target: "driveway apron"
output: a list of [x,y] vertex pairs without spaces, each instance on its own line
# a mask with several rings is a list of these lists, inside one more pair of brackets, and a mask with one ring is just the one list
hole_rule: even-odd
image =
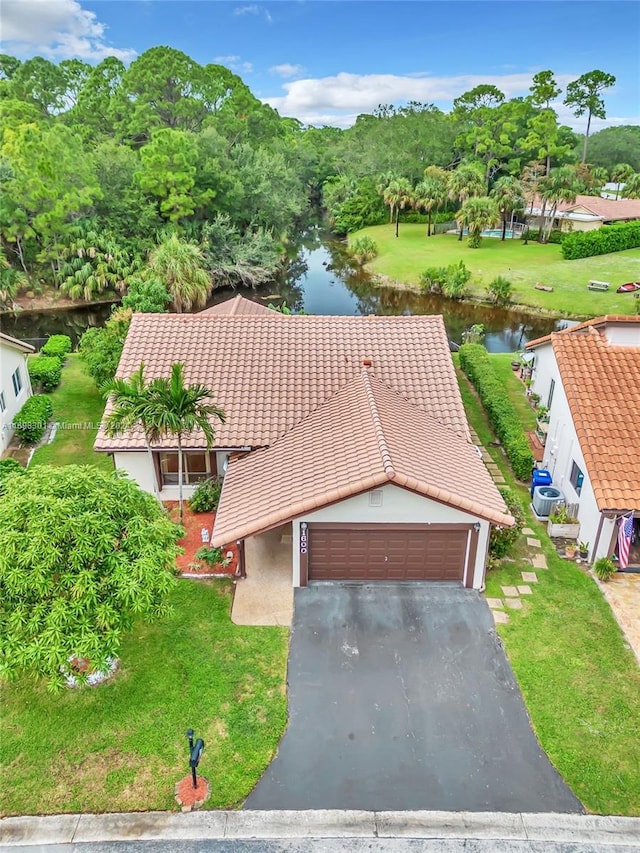
[[583,808],[550,763],[532,731],[522,697],[483,598],[476,592],[444,584],[390,584],[360,585],[318,584],[296,591],[288,671],[289,723],[277,754],[245,804],[248,809],[286,809],[451,810],[525,812],[580,812]]

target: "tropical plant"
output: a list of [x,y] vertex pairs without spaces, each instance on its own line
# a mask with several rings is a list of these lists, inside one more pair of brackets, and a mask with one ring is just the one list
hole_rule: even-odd
[[25,473],[26,469],[15,459],[11,457],[0,459],[0,495],[4,494],[4,484],[8,478],[17,475],[19,476]]
[[194,513],[212,512],[217,509],[220,498],[223,482],[222,480],[210,478],[198,484],[191,498],[188,502],[189,507]]
[[108,659],[118,655],[123,634],[130,629],[136,617],[152,618],[168,612],[168,595],[174,584],[175,560],[180,550],[175,544],[183,530],[170,522],[160,504],[121,472],[103,472],[94,466],[70,466],[56,467],[42,465],[30,467],[23,476],[7,478],[0,506],[0,675],[8,679],[27,672],[47,679],[51,688],[61,688],[71,658],[87,658],[98,671],[106,668]]
[[[450,173],[448,184],[448,196],[452,199],[456,200],[462,205],[470,198],[474,196],[480,196],[485,190],[485,175],[480,165],[472,163],[462,163],[454,172]],[[462,240],[464,225],[459,223],[459,233],[458,240]]]
[[61,292],[73,299],[93,300],[108,290],[123,290],[125,280],[137,266],[129,253],[120,247],[112,235],[96,230],[90,222],[75,226],[57,262],[56,280],[59,284]]
[[71,352],[72,348],[71,337],[61,334],[56,334],[49,337],[44,345],[41,349],[41,355],[55,357],[62,363],[66,360],[66,356]]
[[498,306],[503,306],[510,303],[512,295],[512,284],[509,280],[502,276],[498,276],[492,280],[487,289],[487,291],[491,301]]
[[134,312],[151,313],[164,313],[172,299],[162,281],[150,275],[145,277],[139,276],[128,278],[126,283],[127,291],[122,300],[122,306]]
[[50,399],[47,395],[34,394],[24,404],[13,420],[15,432],[23,444],[28,445],[36,444],[43,436],[53,412],[53,407]]
[[215,438],[215,431],[210,419],[217,418],[221,423],[225,423],[225,412],[211,401],[212,393],[204,384],[184,385],[184,365],[180,363],[173,363],[170,378],[160,377],[152,380],[147,387],[145,394],[146,401],[144,411],[145,423],[149,442],[154,443],[168,436],[177,438],[178,456],[179,513],[180,522],[183,516],[183,435],[197,431],[203,434],[207,449],[210,448]]
[[61,378],[61,363],[59,358],[52,356],[39,355],[33,356],[28,360],[28,369],[29,375],[33,388],[40,389],[46,392],[51,392],[59,385]]
[[508,175],[500,178],[495,182],[490,194],[494,199],[501,214],[502,220],[502,235],[501,240],[505,240],[508,221],[512,214],[524,211],[525,202],[522,184],[513,176]]
[[624,193],[625,198],[640,198],[640,173],[635,173],[629,177],[625,184]]
[[516,493],[510,488],[503,486],[498,488],[509,512],[515,520],[515,524],[510,527],[492,525],[489,540],[489,555],[495,558],[501,558],[507,555],[517,540],[524,525],[525,518],[522,505]]
[[493,225],[501,218],[495,201],[491,197],[484,197],[473,197],[466,200],[457,215],[457,221],[461,231],[466,227],[469,235],[468,243],[470,248],[478,248],[481,244],[482,239],[481,232]]
[[229,559],[225,555],[223,549],[219,547],[211,547],[205,545],[198,549],[194,555],[196,559],[205,563],[208,567],[213,568],[217,566],[225,567],[229,563]]
[[391,209],[395,210],[395,236],[399,237],[399,212],[412,204],[413,192],[410,182],[405,178],[396,178],[385,188],[384,193],[385,203],[389,205]]
[[131,309],[117,308],[111,315],[102,328],[94,327],[89,328],[82,336],[79,343],[79,351],[87,366],[88,371],[98,387],[114,377],[120,359],[131,320]]
[[205,267],[205,259],[199,246],[181,239],[173,232],[152,250],[149,257],[149,268],[152,274],[165,283],[177,313],[204,306],[213,288],[213,282]]
[[616,182],[616,191],[615,196],[616,200],[619,198],[620,184],[625,184],[625,191],[626,189],[626,183],[634,173],[633,167],[626,163],[617,163],[611,170],[611,181]]
[[593,570],[598,579],[604,582],[609,581],[612,576],[616,573],[617,569],[616,565],[613,560],[607,557],[601,557],[594,562]]
[[550,174],[541,181],[541,195],[543,202],[542,218],[543,225],[539,233],[539,242],[548,242],[549,236],[553,227],[553,222],[560,202],[570,203],[574,202],[580,188],[575,169],[570,167],[561,167],[552,170]]
[[364,235],[353,240],[349,246],[349,253],[359,266],[362,266],[375,258],[378,253],[378,247],[376,242],[371,237]]
[[447,197],[447,174],[445,170],[434,166],[425,168],[425,178],[416,185],[413,198],[414,207],[427,213],[427,237],[431,237],[431,226],[432,214],[438,210],[444,203]]
[[15,270],[8,261],[4,248],[0,244],[0,306],[4,306],[13,307],[15,298],[18,294],[20,290],[28,285],[28,278],[24,272]]

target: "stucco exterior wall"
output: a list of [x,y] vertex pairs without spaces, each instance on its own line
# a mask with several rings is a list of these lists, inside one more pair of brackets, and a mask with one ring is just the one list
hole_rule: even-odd
[[[31,385],[27,367],[27,354],[11,346],[7,345],[4,341],[0,341],[0,390],[4,395],[4,400],[6,408],[4,412],[0,412],[0,452],[4,451],[10,442],[14,431],[13,426],[14,419],[26,401],[32,394]],[[16,397],[13,387],[12,375],[18,367],[22,381],[22,388]]]
[[[552,403],[549,413],[549,424],[542,465],[550,471],[555,486],[562,490],[567,503],[579,505],[578,518],[580,525],[579,540],[589,543],[589,560],[607,555],[613,524],[611,519],[604,519],[597,546],[598,551],[594,552],[600,519],[600,515],[582,451],[575,428],[551,344],[536,347],[536,362],[532,379],[532,390],[541,395],[541,404],[546,406],[552,379],[556,380]],[[579,496],[570,481],[572,466],[574,462],[585,475]]]
[[473,567],[473,587],[479,589],[483,587],[486,551],[490,525],[485,521],[474,516],[443,504],[425,498],[399,487],[389,484],[376,491],[382,491],[382,506],[369,506],[369,491],[338,503],[301,516],[293,521],[293,586],[300,586],[300,523],[326,522],[347,523],[430,523],[473,524],[478,520],[481,525],[475,563]]
[[[605,335],[610,344],[621,346],[631,346],[640,347],[640,323],[626,325],[618,324],[605,326]],[[630,305],[630,310],[633,310],[633,306]]]
[[154,493],[154,484],[153,479],[154,473],[148,455],[147,451],[137,452],[130,452],[117,452],[113,454],[115,467],[125,471],[143,490]]

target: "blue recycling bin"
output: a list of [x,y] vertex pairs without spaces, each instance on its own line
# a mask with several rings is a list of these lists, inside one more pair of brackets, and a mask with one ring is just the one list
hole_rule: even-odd
[[535,487],[540,486],[547,486],[552,484],[552,477],[550,473],[547,469],[538,469],[534,468],[532,472],[532,481],[530,493],[532,498]]

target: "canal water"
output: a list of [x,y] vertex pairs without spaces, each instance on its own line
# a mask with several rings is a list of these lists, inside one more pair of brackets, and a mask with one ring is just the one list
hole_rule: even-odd
[[[311,314],[332,315],[386,315],[443,314],[450,340],[462,344],[462,333],[475,324],[483,324],[485,333],[484,343],[490,352],[514,352],[528,341],[571,324],[565,321],[470,303],[452,301],[436,296],[374,286],[367,272],[351,269],[344,243],[328,237],[319,229],[305,236],[300,252],[281,281],[256,290],[240,289],[235,292],[228,289],[215,291],[209,304],[219,303],[239,292],[244,296],[265,305],[286,303],[293,311],[304,310]],[[50,334],[68,334],[75,344],[87,327],[104,325],[112,306],[104,304],[44,312],[26,312],[2,316],[2,332],[40,345]]]

